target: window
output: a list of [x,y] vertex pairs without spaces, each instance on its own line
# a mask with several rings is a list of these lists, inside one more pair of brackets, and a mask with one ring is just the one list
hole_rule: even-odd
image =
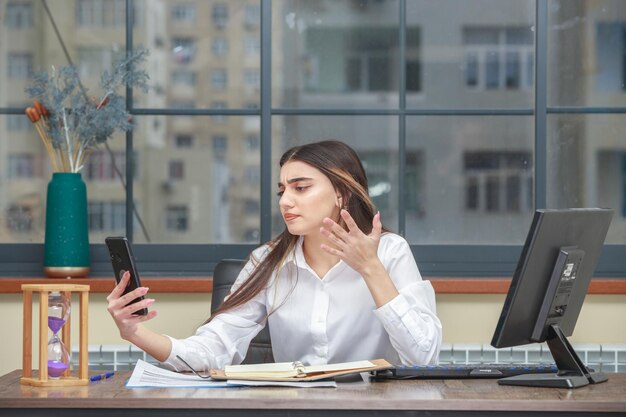
[[175,136],[174,141],[174,146],[177,148],[192,148],[193,146],[194,139],[192,135],[186,134],[179,134]]
[[81,79],[90,78],[99,79],[102,74],[105,70],[109,71],[115,61],[121,58],[120,52],[116,53],[112,50],[108,48],[98,47],[79,47],[77,52],[78,68],[78,72]]
[[184,180],[184,162],[181,160],[170,160],[168,167],[168,179],[173,180]]
[[7,116],[7,129],[10,131],[26,131],[30,129],[33,129],[33,125],[30,121],[25,115],[20,114],[18,115],[11,115]]
[[222,90],[226,89],[228,80],[227,74],[226,70],[222,69],[216,69],[211,71],[211,85],[214,90]]
[[465,86],[482,90],[510,90],[531,89],[533,85],[533,62],[534,58],[533,39],[533,31],[529,28],[465,28],[463,32],[465,53]]
[[92,181],[118,181],[118,176],[115,171],[118,170],[124,178],[126,174],[126,163],[125,152],[115,151],[113,152],[113,156],[105,151],[95,150],[88,157],[82,172],[85,179]]
[[254,36],[246,36],[244,39],[244,51],[246,55],[257,56],[260,52],[260,40],[258,37]]
[[196,84],[196,74],[194,71],[184,70],[176,70],[172,72],[172,85],[179,86],[185,86],[194,87]]
[[215,135],[212,139],[214,158],[222,160],[225,157],[227,149],[227,137],[223,135]]
[[260,75],[259,70],[253,69],[244,70],[244,84],[247,89],[251,90],[255,90],[255,91],[260,89]]
[[212,18],[214,23],[218,28],[223,29],[227,25],[228,21],[228,7],[224,4],[214,4],[212,11]]
[[78,26],[103,27],[123,27],[125,24],[125,0],[77,0],[76,5],[76,22]]
[[[211,109],[214,110],[218,110],[226,109],[228,105],[224,102],[218,101],[211,103]],[[214,122],[222,123],[225,122],[225,115],[221,115],[217,114],[219,115],[212,115],[211,118]]]
[[532,208],[532,192],[533,188],[532,167],[532,161],[530,152],[473,152],[465,152],[464,159],[464,170],[466,181],[465,190],[466,194],[465,207],[467,211],[497,212],[518,212]]
[[166,229],[169,231],[183,232],[188,230],[188,208],[185,206],[168,206],[166,214]]
[[9,52],[7,61],[8,69],[8,77],[11,79],[27,79],[31,76],[33,69],[33,58],[31,53],[27,53]]
[[228,54],[228,40],[224,38],[220,37],[213,39],[212,46],[212,52],[215,57],[220,57],[224,56]]
[[191,23],[196,21],[196,6],[192,4],[178,4],[173,6],[171,12],[173,20],[177,22]]
[[122,201],[89,201],[87,210],[88,212],[88,227],[90,232],[123,232],[126,226],[125,219],[125,203]]
[[7,28],[14,29],[21,29],[33,27],[33,6],[31,2],[16,2],[15,1],[7,3],[6,9],[5,24]]
[[260,9],[259,5],[255,4],[253,5],[246,5],[244,13],[244,23],[245,27],[249,29],[253,29],[258,27],[260,22]]
[[176,37],[172,39],[172,56],[175,63],[182,64],[186,64],[191,62],[194,60],[196,52],[196,40],[192,38],[184,37]]
[[10,231],[22,233],[29,232],[33,229],[33,211],[31,207],[26,205],[13,204],[9,206],[6,215],[6,226]]
[[7,176],[9,179],[24,178],[31,178],[35,177],[35,171],[34,156],[31,154],[10,154],[8,162],[8,171]]
[[626,22],[599,22],[596,28],[596,62],[603,63],[594,70],[596,88],[600,91],[622,91],[626,90]]

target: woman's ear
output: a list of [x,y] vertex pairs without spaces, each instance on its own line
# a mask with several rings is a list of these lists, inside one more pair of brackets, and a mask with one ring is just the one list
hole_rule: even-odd
[[337,207],[341,209],[342,207],[342,198],[341,194],[337,193],[336,195],[336,199],[335,203]]

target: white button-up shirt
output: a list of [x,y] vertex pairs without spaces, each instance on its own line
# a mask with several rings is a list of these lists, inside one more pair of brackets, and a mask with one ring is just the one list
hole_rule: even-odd
[[[245,356],[250,342],[264,326],[265,318],[269,321],[274,359],[278,362],[300,361],[306,364],[322,364],[383,358],[391,363],[408,365],[435,363],[438,357],[442,336],[441,323],[436,315],[435,296],[431,283],[422,279],[407,242],[400,236],[387,232],[380,237],[378,255],[399,292],[398,296],[378,309],[363,278],[343,261],[339,262],[321,279],[308,265],[304,257],[301,237],[295,249],[271,278],[267,287],[247,303],[217,316],[210,322],[200,327],[194,336],[181,340],[172,338],[172,350],[165,364],[177,370],[187,369],[175,356],[180,356],[196,369],[223,369],[225,365],[241,363]],[[234,289],[247,279],[256,264],[249,260],[233,285]],[[262,259],[267,252],[267,245],[254,250],[252,258]]]

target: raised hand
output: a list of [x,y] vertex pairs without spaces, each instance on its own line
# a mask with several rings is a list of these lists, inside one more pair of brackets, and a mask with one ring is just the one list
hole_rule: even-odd
[[106,298],[108,303],[107,310],[115,322],[120,332],[120,336],[124,339],[129,340],[132,336],[136,334],[139,324],[144,321],[154,318],[158,314],[154,309],[144,316],[134,315],[135,312],[143,308],[146,308],[154,303],[155,300],[147,298],[136,303],[128,305],[131,301],[148,293],[148,287],[140,287],[124,295],[122,295],[130,279],[130,272],[126,271],[123,275],[120,281]]
[[331,254],[338,256],[357,272],[364,276],[380,266],[380,261],[377,255],[378,247],[382,230],[382,224],[380,220],[380,211],[373,217],[372,224],[372,229],[370,233],[366,235],[358,226],[347,210],[341,210],[340,215],[348,227],[348,231],[344,230],[341,226],[331,219],[326,217],[323,221],[323,227],[319,230],[323,236],[327,237],[332,245],[321,244],[321,248]]

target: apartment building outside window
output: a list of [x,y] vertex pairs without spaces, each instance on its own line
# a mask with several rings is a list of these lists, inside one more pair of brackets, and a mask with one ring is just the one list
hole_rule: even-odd
[[113,151],[113,162],[112,159],[111,154],[103,150],[94,150],[88,157],[83,170],[83,174],[87,180],[94,181],[115,181],[119,180],[115,171],[115,166],[123,176],[125,176],[126,170],[126,156],[125,152],[117,151]]
[[6,214],[6,226],[10,231],[20,233],[29,233],[33,228],[34,219],[33,218],[33,211],[31,207],[27,205],[15,204],[11,204],[8,208]]
[[174,70],[172,73],[172,85],[194,87],[196,84],[196,72],[189,70]]
[[226,38],[220,37],[216,37],[212,42],[212,52],[215,57],[222,57],[227,55],[228,53],[228,41]]
[[172,18],[175,22],[192,23],[196,21],[197,12],[195,4],[177,4],[172,7],[171,12]]
[[177,134],[174,138],[174,146],[177,148],[192,148],[194,143],[194,138],[192,135],[188,134]]
[[195,38],[185,37],[174,37],[172,40],[172,56],[175,62],[179,64],[187,64],[193,61],[197,52],[197,46]]
[[21,52],[9,52],[7,62],[8,72],[8,77],[11,79],[28,79],[32,75],[33,69],[33,56],[31,53]]
[[27,153],[21,153],[17,154],[9,154],[7,176],[9,179],[28,178],[32,178],[36,176],[35,167],[35,159],[34,155]]
[[178,205],[168,206],[166,210],[166,228],[168,231],[183,232],[188,230],[189,220],[188,208],[186,206]]
[[533,33],[530,28],[505,28],[473,27],[464,29],[463,33],[465,53],[465,85],[469,88],[480,90],[527,90],[532,88],[533,84],[534,53],[533,42]]
[[33,27],[33,7],[32,2],[23,2],[11,1],[6,4],[5,24],[7,28],[14,29],[24,29]]
[[168,166],[168,180],[183,180],[185,176],[184,167],[184,161],[180,160],[170,160]]
[[99,27],[123,27],[125,23],[125,11],[126,9],[125,0],[76,0],[76,22],[78,26]]
[[260,22],[260,9],[259,5],[254,4],[250,4],[245,6],[244,15],[244,23],[245,27],[249,29],[253,29],[259,26]]
[[227,89],[228,79],[227,71],[223,69],[215,69],[211,71],[211,85],[214,90],[219,91]]
[[532,165],[531,152],[491,151],[469,151],[464,154],[464,170],[466,182],[465,189],[466,196],[465,201],[465,210],[477,212],[494,212],[498,213],[515,212],[530,209],[533,203],[532,192],[533,188]]
[[223,29],[228,23],[229,14],[228,12],[228,8],[226,4],[214,4],[212,10],[212,18],[214,23],[218,28]]
[[88,212],[88,227],[91,232],[123,232],[125,228],[125,209],[126,209],[124,201],[89,201],[87,210]]

